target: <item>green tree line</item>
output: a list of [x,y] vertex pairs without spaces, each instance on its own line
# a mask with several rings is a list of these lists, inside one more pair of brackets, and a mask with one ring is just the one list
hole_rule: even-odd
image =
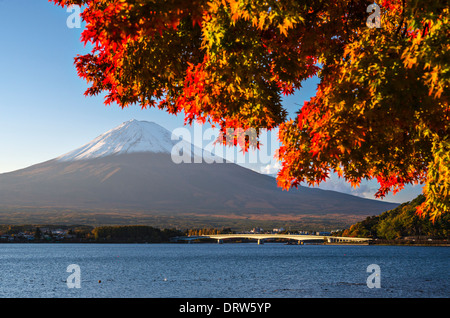
[[141,225],[130,225],[126,226],[102,226],[94,228],[92,231],[95,241],[109,241],[132,242],[137,242],[160,243],[169,241],[171,237],[182,236],[186,233],[175,229],[163,229],[163,230],[149,226]]
[[229,233],[233,233],[231,228],[224,228],[220,229],[210,228],[200,228],[183,230],[171,229],[162,229],[145,225],[112,225],[95,227],[78,225],[74,226],[60,225],[41,225],[26,224],[22,225],[0,225],[0,235],[17,235],[20,233],[30,234],[34,235],[36,241],[47,241],[53,237],[52,230],[65,230],[67,234],[71,234],[69,239],[64,240],[69,241],[98,242],[141,242],[156,243],[169,242],[171,238],[178,236],[193,235],[208,235]]
[[217,228],[202,228],[200,229],[189,229],[187,232],[187,234],[192,236],[199,235],[209,235],[226,234],[230,234],[234,232],[229,228],[215,229]]
[[424,195],[420,195],[412,201],[400,205],[394,209],[385,212],[378,216],[367,217],[364,221],[358,222],[342,232],[342,236],[380,238],[381,239],[392,240],[399,239],[403,237],[412,236],[430,237],[439,239],[450,238],[450,215],[444,214],[432,221],[427,217],[423,218],[416,214],[416,207],[423,203],[425,199]]

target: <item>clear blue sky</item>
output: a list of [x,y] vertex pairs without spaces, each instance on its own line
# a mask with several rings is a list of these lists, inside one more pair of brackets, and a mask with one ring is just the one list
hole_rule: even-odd
[[[103,96],[87,97],[83,95],[88,85],[78,77],[72,59],[78,54],[86,54],[89,50],[79,41],[82,28],[69,28],[66,22],[71,13],[45,0],[0,0],[0,42],[0,173],[16,170],[54,158],[83,145],[104,132],[130,119],[153,121],[170,130],[183,126],[183,117],[170,115],[157,109],[141,110],[139,106],[123,109],[114,105],[106,107],[103,103]],[[286,99],[284,105],[292,115],[306,99],[315,94],[316,80],[304,84],[304,89],[299,93]],[[409,188],[396,196],[387,198],[388,201],[402,202],[414,198],[420,191],[419,187]],[[373,192],[377,184],[366,184],[354,193],[359,195]],[[340,182],[329,183],[328,188],[348,192],[349,188]]]

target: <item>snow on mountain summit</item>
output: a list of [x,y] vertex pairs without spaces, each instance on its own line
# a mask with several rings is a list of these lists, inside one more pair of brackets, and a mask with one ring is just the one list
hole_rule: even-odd
[[138,152],[171,153],[172,149],[179,141],[177,140],[172,140],[172,133],[166,129],[155,123],[146,121],[133,120],[122,123],[122,124],[104,133],[85,145],[61,156],[55,159],[59,161],[66,161],[85,160],[112,155]]

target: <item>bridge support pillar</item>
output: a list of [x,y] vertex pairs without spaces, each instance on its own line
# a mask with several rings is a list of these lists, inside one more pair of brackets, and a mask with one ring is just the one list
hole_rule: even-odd
[[264,244],[264,240],[260,239],[258,239],[258,245],[260,245]]
[[219,244],[223,244],[223,240],[222,239],[218,239],[217,242]]

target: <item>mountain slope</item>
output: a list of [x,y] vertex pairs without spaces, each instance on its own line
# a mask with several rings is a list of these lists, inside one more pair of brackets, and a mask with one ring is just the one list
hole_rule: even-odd
[[360,222],[354,224],[343,232],[342,236],[367,237],[379,238],[389,240],[398,239],[405,237],[414,237],[418,239],[420,237],[430,237],[444,239],[450,238],[450,214],[445,214],[434,222],[430,220],[429,216],[422,217],[417,214],[416,208],[425,201],[424,195],[420,195],[409,202],[406,202],[393,209],[376,216],[371,216]]

